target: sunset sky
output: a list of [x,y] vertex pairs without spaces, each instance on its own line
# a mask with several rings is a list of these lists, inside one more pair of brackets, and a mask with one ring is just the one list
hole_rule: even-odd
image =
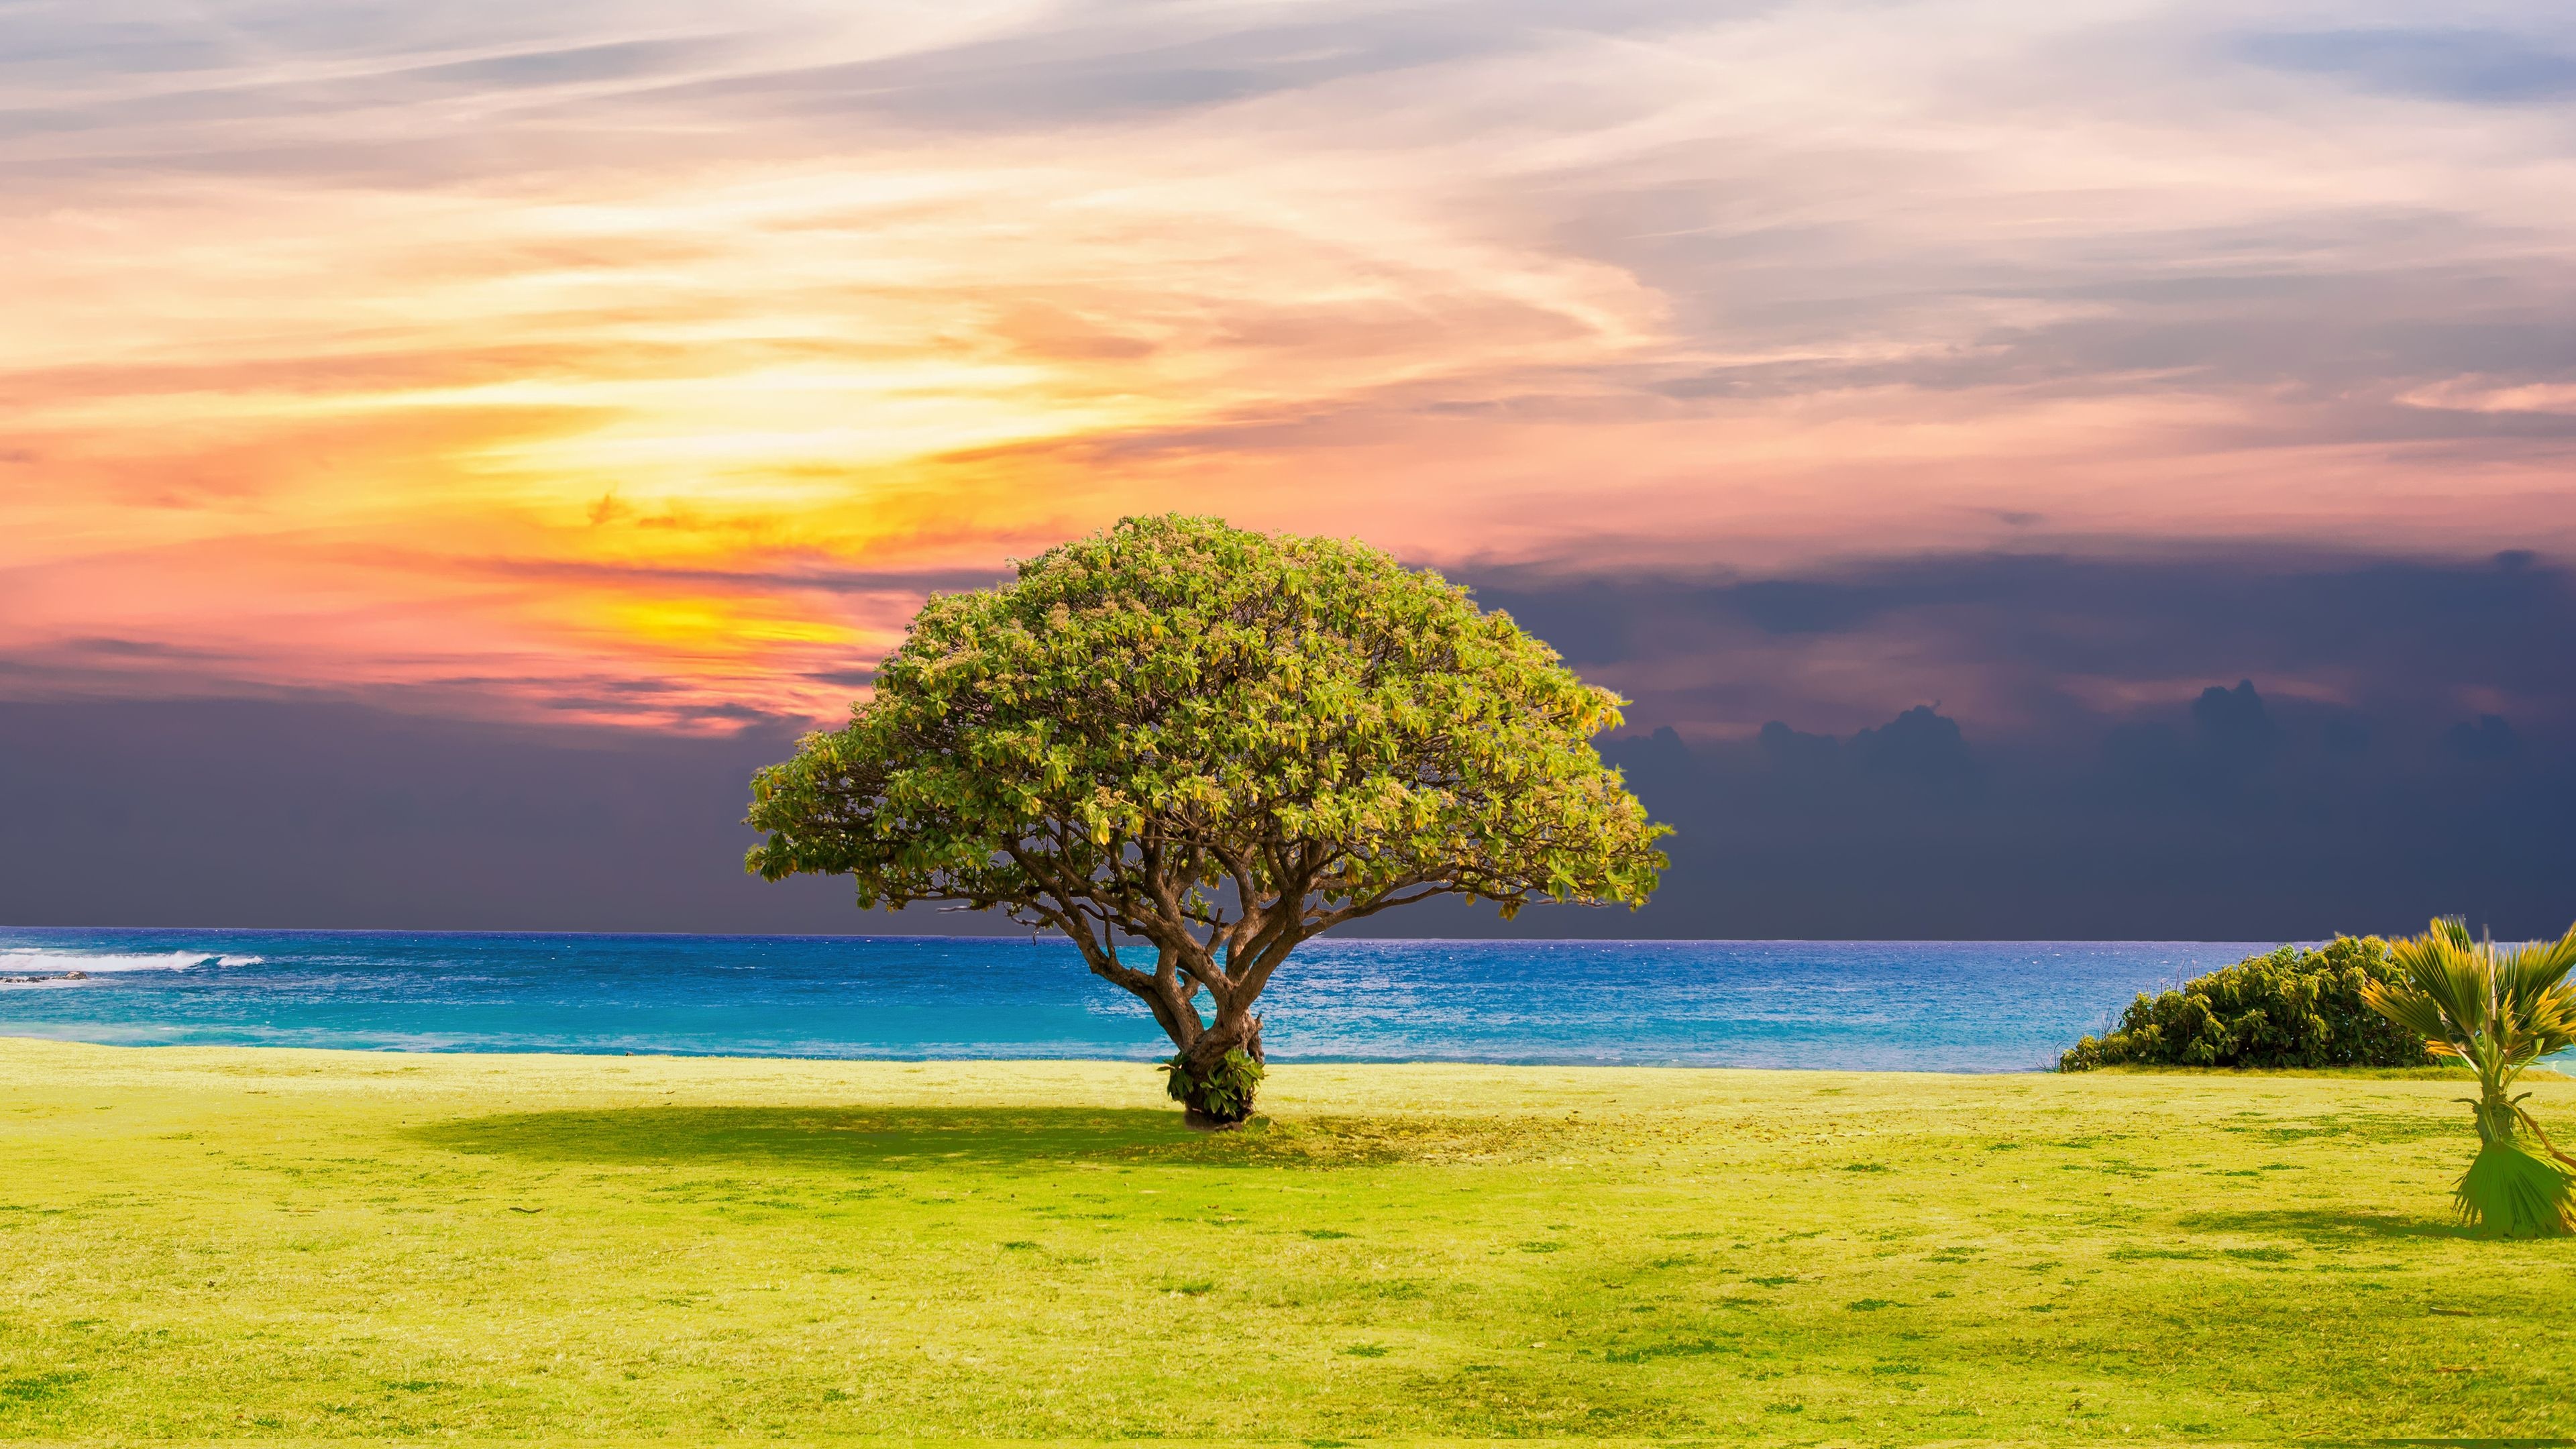
[[[0,23],[0,693],[17,700],[328,697],[428,713],[706,730],[752,717],[837,715],[920,598],[1132,511],[1179,509],[1365,539],[1478,579],[1790,580],[1998,555],[2165,561],[2279,554],[2457,564],[2522,549],[2549,566],[2576,549],[2576,12],[2554,4],[2418,5],[1549,3],[1306,4],[332,3],[310,0],[16,0]],[[1856,725],[1936,697],[1970,723],[2010,729],[2028,708],[1920,621],[1860,640],[1603,665],[1604,677],[1693,739],[1749,738],[1777,701],[1654,705],[1720,667],[1794,681],[1816,724]],[[2091,705],[2226,682],[2261,660],[2058,672]],[[2353,679],[2284,667],[2266,687],[2332,701]]]

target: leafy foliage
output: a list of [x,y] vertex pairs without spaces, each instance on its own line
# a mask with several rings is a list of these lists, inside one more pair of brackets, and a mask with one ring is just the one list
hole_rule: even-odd
[[2465,1062],[2479,1072],[2480,1096],[2471,1102],[2482,1149],[2455,1189],[2455,1204],[2464,1219],[2515,1237],[2576,1232],[2576,1158],[2558,1151],[2511,1087],[2539,1057],[2576,1044],[2576,986],[2566,979],[2576,967],[2576,925],[2558,940],[2505,949],[2472,938],[2459,918],[2435,919],[2425,935],[2392,946],[2395,978],[2364,988],[2367,1004],[2399,1027],[2425,1040],[2432,1054]]
[[2317,950],[2287,946],[2194,979],[2176,990],[2135,998],[2116,1030],[2101,1038],[2087,1036],[2060,1057],[2061,1072],[2124,1064],[2254,1068],[2299,1068],[2341,1066],[2423,1066],[2431,1063],[2422,1035],[2390,1022],[2367,1006],[2364,993],[2371,983],[2394,979],[2388,944],[2377,937],[2339,937]]
[[[746,865],[770,880],[806,871],[850,876],[862,908],[945,901],[1057,930],[1077,944],[1091,970],[1142,998],[1182,1051],[1181,1077],[1204,1087],[1233,1051],[1261,1060],[1253,1002],[1296,945],[1335,925],[1444,894],[1493,902],[1507,918],[1535,900],[1641,905],[1664,867],[1655,826],[1588,741],[1619,722],[1617,697],[1585,684],[1505,615],[1481,612],[1465,590],[1359,543],[1237,530],[1211,518],[1134,518],[1020,564],[1016,579],[993,589],[930,598],[845,729],[806,737],[793,759],[758,773],[749,823],[768,833]],[[1129,959],[1137,940],[1153,954],[1150,968]],[[1202,989],[1217,1007],[1213,1023],[1198,1015]],[[1223,1121],[1216,1095],[1192,1106]]]
[[1204,1076],[1193,1076],[1186,1056],[1176,1056],[1165,1064],[1169,1096],[1220,1121],[1238,1121],[1248,1115],[1255,1092],[1266,1073],[1266,1065],[1239,1048],[1228,1050]]

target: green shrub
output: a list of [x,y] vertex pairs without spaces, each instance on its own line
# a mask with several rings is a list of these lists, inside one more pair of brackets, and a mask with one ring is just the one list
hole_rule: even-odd
[[2424,1038],[2392,1023],[2364,1004],[2360,990],[2365,982],[2390,982],[2396,975],[2384,941],[2376,937],[2339,937],[2317,950],[2286,946],[2192,980],[2178,989],[2135,998],[2116,1030],[2100,1038],[2087,1036],[2060,1057],[2059,1071],[2078,1071],[2121,1064],[2254,1068],[2431,1065]]
[[1175,1056],[1161,1066],[1167,1074],[1167,1095],[1225,1125],[1242,1122],[1249,1114],[1255,1091],[1267,1072],[1263,1061],[1238,1048],[1229,1049],[1203,1080],[1192,1081],[1186,1052]]

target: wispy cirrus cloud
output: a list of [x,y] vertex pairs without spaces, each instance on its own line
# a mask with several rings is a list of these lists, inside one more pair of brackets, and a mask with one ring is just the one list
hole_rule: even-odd
[[2576,47],[2557,49],[2530,33],[2502,29],[2393,27],[2249,33],[2242,40],[2242,53],[2259,64],[2340,78],[2371,90],[2435,100],[2495,105],[2519,105],[2576,99]]
[[[101,637],[193,650],[189,688],[437,688],[490,707],[678,724],[744,709],[827,715],[897,635],[912,596],[1130,511],[1176,507],[1374,539],[1425,561],[1586,571],[1713,568],[1796,576],[1931,552],[2130,553],[2300,545],[2459,558],[2576,546],[2569,389],[2576,388],[2576,163],[2563,69],[2576,29],[2551,6],[2492,3],[2428,31],[2402,6],[2109,5],[1573,4],[1265,5],[647,3],[404,7],[226,0],[207,5],[19,6],[0,69],[0,246],[0,654],[60,662]],[[170,677],[132,663],[45,676],[130,693]],[[1779,671],[1888,668],[1819,654]],[[625,678],[667,709],[611,707]]]

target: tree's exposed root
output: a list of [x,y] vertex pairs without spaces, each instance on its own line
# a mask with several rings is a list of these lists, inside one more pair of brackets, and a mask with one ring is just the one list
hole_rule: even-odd
[[2487,1142],[2455,1188],[2455,1202],[2463,1219],[2508,1237],[2534,1237],[2576,1233],[2576,1184],[2560,1167],[2512,1142],[2500,1139]]

